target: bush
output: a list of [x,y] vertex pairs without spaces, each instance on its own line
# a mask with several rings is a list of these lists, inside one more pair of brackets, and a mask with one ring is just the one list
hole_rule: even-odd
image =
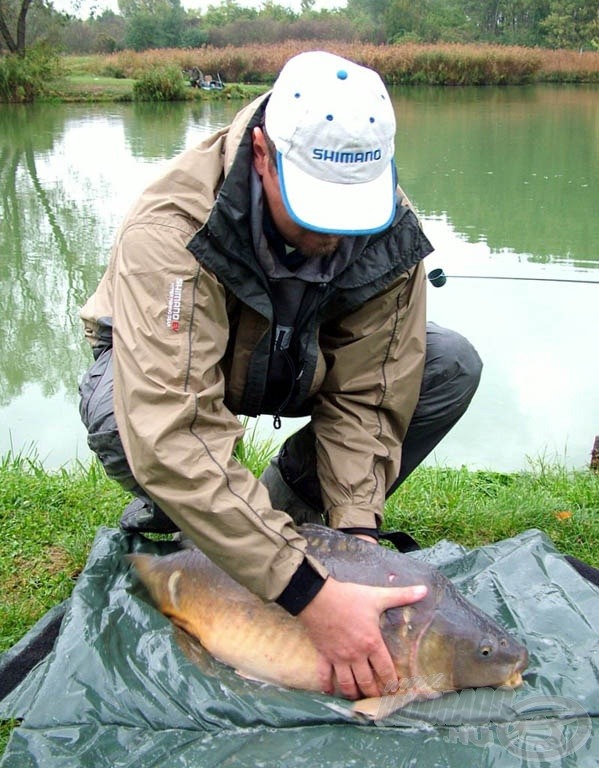
[[138,101],[151,101],[155,102],[185,100],[188,96],[186,83],[180,69],[174,66],[160,66],[152,69],[142,74],[134,84],[133,89],[134,99]]
[[42,48],[34,48],[24,56],[9,54],[0,57],[0,102],[30,102],[46,92],[49,82],[59,75],[59,64],[57,56],[52,52]]
[[127,79],[128,75],[123,67],[119,65],[107,64],[101,71],[101,76],[117,79]]

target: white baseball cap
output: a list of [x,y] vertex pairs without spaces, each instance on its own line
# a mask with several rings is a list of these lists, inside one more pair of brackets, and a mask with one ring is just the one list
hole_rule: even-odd
[[288,61],[276,80],[265,111],[265,128],[277,151],[277,165],[282,196],[288,212],[297,223],[308,229],[335,234],[363,234],[381,231],[391,223],[396,206],[394,158],[395,116],[389,95],[379,75],[374,71],[331,53],[314,51],[299,54]]

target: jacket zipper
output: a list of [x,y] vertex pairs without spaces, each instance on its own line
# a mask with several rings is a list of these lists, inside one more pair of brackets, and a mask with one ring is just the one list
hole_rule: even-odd
[[[279,351],[283,353],[285,359],[289,366],[291,374],[292,382],[287,395],[283,401],[278,407],[273,415],[273,428],[277,431],[281,426],[281,412],[283,412],[289,403],[293,395],[297,383],[303,376],[305,365],[302,365],[300,372],[296,374],[295,366],[291,357],[287,352],[279,347]],[[324,301],[329,283],[319,283],[317,289],[313,294],[312,302],[314,306],[312,312],[302,312],[302,307],[301,305],[297,315],[298,318],[311,318],[311,331],[315,333],[316,328],[318,324],[319,310]],[[298,324],[295,329],[294,334],[299,336],[300,331],[306,326],[306,321],[302,324]],[[276,340],[274,345],[278,344],[278,340]]]

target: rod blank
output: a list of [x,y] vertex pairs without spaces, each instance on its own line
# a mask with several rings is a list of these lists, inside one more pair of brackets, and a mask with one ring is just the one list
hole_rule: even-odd
[[568,279],[562,278],[544,278],[517,276],[470,275],[446,275],[442,268],[438,268],[431,270],[428,274],[428,279],[434,287],[441,287],[445,285],[448,278],[457,279],[505,280],[533,281],[540,282],[574,283],[583,284],[599,284],[599,280]]

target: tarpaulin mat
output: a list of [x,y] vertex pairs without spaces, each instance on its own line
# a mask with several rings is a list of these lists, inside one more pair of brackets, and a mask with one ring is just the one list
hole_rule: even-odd
[[381,721],[372,722],[352,716],[344,699],[280,688],[247,680],[213,659],[156,610],[123,556],[131,550],[165,554],[176,545],[101,528],[72,595],[54,649],[0,704],[0,717],[23,720],[11,735],[0,768],[183,768],[285,766],[381,768],[462,768],[466,766],[497,768],[556,766],[597,767],[599,760],[599,590],[575,571],[542,533],[530,530],[515,538],[469,551],[447,541],[413,554],[440,568],[466,596],[524,642],[531,656],[523,687],[516,690],[479,689],[447,694],[435,700],[414,703]]

